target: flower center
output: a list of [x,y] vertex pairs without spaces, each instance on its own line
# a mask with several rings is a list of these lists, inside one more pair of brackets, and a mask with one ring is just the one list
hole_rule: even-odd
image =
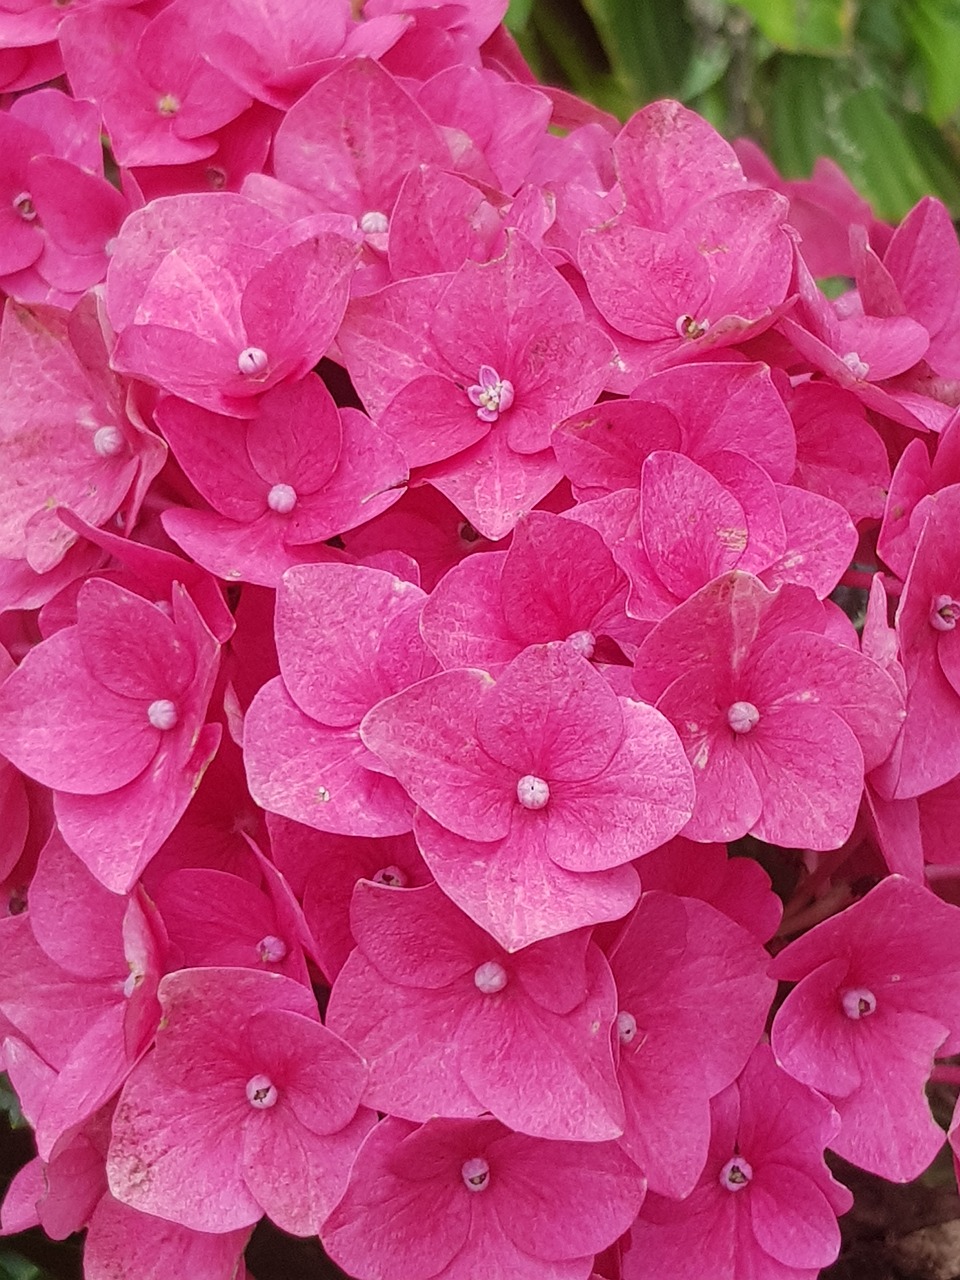
[[226,170],[220,166],[214,165],[209,165],[205,171],[205,176],[209,187],[213,190],[221,190],[226,186],[228,175]]
[[131,970],[124,982],[122,990],[125,999],[130,999],[143,982],[146,974],[136,969]]
[[261,1074],[253,1076],[246,1084],[246,1097],[251,1106],[257,1109],[266,1109],[275,1105],[278,1099],[278,1091],[268,1076]]
[[461,1170],[461,1174],[465,1185],[469,1191],[476,1192],[482,1191],[488,1186],[490,1173],[488,1163],[482,1157],[475,1157],[464,1162]]
[[124,441],[122,433],[116,426],[104,426],[97,429],[93,437],[93,446],[96,453],[102,457],[116,456],[123,449]]
[[955,629],[957,622],[960,617],[960,603],[944,593],[934,597],[929,616],[930,626],[939,631],[949,631]]
[[866,378],[869,372],[870,365],[863,361],[857,352],[851,351],[841,357],[842,361],[856,378],[862,379]]
[[462,521],[458,527],[458,536],[464,543],[471,544],[478,540],[480,536],[477,530],[468,521]]
[[261,962],[267,964],[278,963],[286,957],[288,949],[285,942],[281,939],[273,935],[265,935],[257,945],[257,951]]
[[550,797],[550,790],[547,781],[534,775],[526,775],[517,782],[517,795],[520,805],[529,810],[539,810],[546,806]]
[[362,215],[359,221],[359,229],[366,235],[381,235],[387,233],[389,228],[389,219],[385,213],[378,211],[368,211]]
[[281,514],[289,514],[297,504],[298,497],[296,492],[290,485],[283,483],[276,483],[270,490],[267,497],[268,507],[275,512]]
[[181,108],[181,104],[178,98],[174,94],[167,93],[158,98],[156,108],[159,114],[164,117],[171,117],[177,114]]
[[154,728],[165,731],[174,728],[178,721],[178,711],[175,703],[167,699],[159,699],[152,702],[147,709],[147,714],[149,722]]
[[730,705],[727,714],[728,725],[737,734],[745,734],[754,729],[760,718],[759,712],[755,705],[746,701],[738,701]]
[[638,1029],[635,1017],[627,1011],[621,1011],[617,1013],[616,1024],[620,1044],[627,1045],[633,1042],[636,1038]]
[[32,200],[31,194],[25,191],[17,195],[12,202],[14,208],[23,221],[30,222],[35,221],[38,215]]
[[735,1156],[726,1163],[720,1173],[719,1180],[721,1185],[730,1191],[738,1191],[743,1189],[751,1180],[753,1176],[752,1166],[743,1157]]
[[268,363],[267,353],[261,348],[251,346],[241,351],[238,356],[237,361],[239,372],[244,376],[254,376],[264,371]]
[[474,974],[474,981],[477,988],[484,994],[494,994],[504,989],[509,978],[505,969],[499,962],[489,961],[479,965]]
[[869,1016],[875,1012],[877,1005],[876,996],[867,988],[855,988],[844,991],[841,996],[841,1005],[846,1016],[851,1019],[856,1020]]
[[588,660],[593,657],[596,645],[596,637],[590,631],[582,630],[573,633],[567,637],[567,642],[575,651]]
[[405,887],[407,880],[405,873],[393,864],[379,870],[372,878],[374,883],[385,885],[391,887]]
[[682,338],[694,340],[703,336],[710,326],[710,321],[706,318],[699,320],[687,313],[678,317],[675,323],[676,333]]
[[501,378],[495,369],[490,366],[482,365],[479,371],[479,382],[470,386],[466,391],[471,403],[477,407],[477,417],[486,422],[495,422],[500,414],[510,408],[514,400],[515,392],[512,382]]

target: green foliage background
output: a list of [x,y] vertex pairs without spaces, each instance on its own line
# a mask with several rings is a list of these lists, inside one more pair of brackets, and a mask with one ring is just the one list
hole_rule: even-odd
[[676,97],[709,119],[727,137],[751,136],[763,146],[785,177],[807,177],[819,154],[835,158],[883,219],[899,220],[922,195],[936,193],[960,219],[960,0],[512,0],[507,22],[534,70],[547,82],[563,85],[625,119],[637,107],[662,96]]

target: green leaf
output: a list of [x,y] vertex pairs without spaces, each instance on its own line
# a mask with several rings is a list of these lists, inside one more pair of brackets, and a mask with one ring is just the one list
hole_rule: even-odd
[[616,77],[623,85],[632,103],[637,106],[657,98],[680,95],[693,45],[693,32],[683,13],[683,5],[676,0],[583,0],[584,7],[592,19]]
[[25,1128],[27,1123],[23,1116],[17,1095],[13,1089],[6,1073],[0,1073],[0,1111],[6,1114],[8,1124],[11,1129]]
[[514,35],[525,30],[529,22],[534,0],[511,0],[504,20],[507,27]]
[[0,1252],[0,1280],[45,1280],[47,1274],[21,1255],[5,1249]]
[[855,14],[852,0],[737,0],[738,4],[751,15],[762,33],[775,44],[785,51],[824,54],[836,54],[845,52],[849,44]]
[[919,65],[920,77],[927,113],[934,122],[942,123],[954,113],[960,104],[960,0],[910,0],[902,5],[902,19]]

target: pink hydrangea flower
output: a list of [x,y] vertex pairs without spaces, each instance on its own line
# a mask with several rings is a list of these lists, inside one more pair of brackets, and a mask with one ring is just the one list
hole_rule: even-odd
[[57,508],[63,506],[97,526],[117,515],[128,530],[134,526],[146,491],[165,463],[166,449],[161,440],[143,425],[128,403],[126,386],[107,367],[107,353],[91,296],[68,316],[49,308],[27,310],[8,301],[4,309],[0,341],[0,375],[7,390],[0,416],[0,556],[26,559],[31,568],[42,574],[58,565],[78,535],[58,518]]
[[826,849],[839,847],[853,830],[866,772],[880,764],[891,751],[901,714],[901,694],[889,676],[872,660],[824,635],[826,620],[821,606],[801,588],[785,587],[771,594],[752,576],[734,571],[703,588],[656,626],[638,651],[634,676],[638,694],[653,699],[678,730],[695,774],[698,800],[685,834],[694,839],[729,840],[750,832],[779,845]]
[[225,1232],[249,1226],[265,1212],[282,1228],[298,1235],[315,1234],[343,1192],[353,1156],[374,1121],[374,1114],[359,1106],[367,1072],[356,1052],[318,1022],[315,1000],[309,989],[279,974],[227,968],[185,969],[164,978],[159,991],[164,1016],[154,1049],[127,1080],[114,1117],[107,1166],[110,1190],[123,1203],[198,1231]]
[[577,522],[539,510],[524,518],[516,527],[508,552],[466,559],[442,578],[423,608],[422,633],[444,667],[477,666],[495,673],[529,645],[564,639],[586,658],[599,662],[625,662],[618,640],[630,651],[640,639],[637,628],[626,616],[627,580],[597,532]]
[[469,916],[513,952],[539,939],[623,914],[636,899],[637,883],[631,861],[676,833],[687,819],[691,797],[690,773],[673,730],[651,706],[618,697],[600,674],[568,644],[562,642],[526,648],[495,680],[475,668],[443,672],[408,688],[374,707],[361,724],[362,741],[391,769],[421,809],[415,828],[420,849],[440,886]]
[[552,266],[521,236],[511,232],[504,254],[487,263],[466,262],[456,273],[400,282],[351,304],[339,340],[348,369],[368,409],[384,430],[395,436],[407,460],[450,499],[483,535],[501,539],[562,477],[549,445],[556,422],[596,399],[613,351],[598,327],[586,321],[576,295]]
[[223,192],[161,197],[129,217],[116,241],[106,281],[106,312],[118,338],[112,357],[113,366],[214,412],[239,417],[256,416],[256,398],[282,380],[302,377],[318,362],[335,334],[345,306],[358,247],[340,231],[308,221],[289,224],[239,194]]
[[[181,400],[165,399],[155,415],[181,466],[214,511],[173,507],[163,513],[164,530],[195,560],[227,580],[245,580],[276,587],[285,569],[304,560],[327,555],[327,549],[316,547],[377,515],[399,499],[408,469],[396,445],[363,415],[350,407],[339,411],[321,379],[311,373],[298,382],[281,384],[266,392],[259,402],[257,416],[240,424]],[[238,433],[243,435],[243,448],[224,449],[224,436],[235,442]]]
[[358,728],[367,711],[385,697],[431,673],[436,665],[419,636],[418,621],[425,594],[412,584],[382,570],[351,565],[302,565],[287,571],[278,590],[276,633],[281,675],[267,683],[256,696],[245,718],[244,751],[251,794],[267,810],[324,830],[345,834],[371,836],[397,835],[410,830],[414,808],[402,785],[362,741]]
[[923,1090],[935,1057],[952,1054],[960,1042],[960,911],[926,889],[899,876],[890,876],[855,904],[809,931],[777,956],[770,971],[778,978],[798,982],[776,1015],[771,1039],[778,1061],[796,1078],[830,1097],[843,1123],[828,1145],[856,1164],[897,1182],[919,1177],[941,1146],[945,1136],[930,1114]]
[[78,592],[76,625],[64,627],[36,646],[0,688],[0,749],[31,777],[54,789],[58,823],[69,845],[104,884],[120,893],[127,890],[179,820],[218,744],[221,727],[204,722],[219,662],[219,647],[184,588],[175,586],[171,603],[153,603],[104,579],[89,579]]
[[768,957],[759,943],[742,928],[702,901],[656,892],[645,893],[607,953],[617,988],[618,1075],[626,1108],[626,1125],[620,1144],[644,1172],[652,1191],[677,1199],[690,1195],[706,1160],[710,1128],[708,1101],[737,1078],[762,1032],[774,988],[766,973]]
[[841,1243],[836,1217],[852,1205],[851,1193],[833,1179],[823,1161],[823,1150],[837,1130],[836,1114],[824,1099],[780,1070],[768,1046],[757,1047],[740,1078],[711,1103],[712,1129],[709,1154],[702,1174],[692,1194],[680,1202],[650,1194],[631,1232],[631,1242],[623,1261],[623,1280],[696,1280],[708,1273],[712,1280],[739,1280],[748,1275],[760,1280],[815,1280],[821,1269],[835,1260]]
[[490,1269],[514,1280],[588,1280],[595,1253],[611,1244],[630,1225],[643,1199],[644,1178],[613,1143],[551,1142],[514,1133],[495,1119],[460,1120],[434,1119],[419,1127],[391,1116],[376,1126],[359,1152],[347,1192],[324,1226],[322,1240],[333,1260],[361,1280],[470,1280]]
[[328,1010],[328,1024],[362,1054],[372,1072],[364,1101],[381,1112],[421,1122],[435,1115],[470,1118],[489,1112],[518,1131],[545,1138],[595,1142],[619,1137],[623,1130],[623,1113],[608,1030],[616,1013],[616,992],[607,964],[585,930],[542,941],[510,955],[452,904],[435,884],[405,891],[364,881],[355,887],[350,922],[358,946],[336,978]]

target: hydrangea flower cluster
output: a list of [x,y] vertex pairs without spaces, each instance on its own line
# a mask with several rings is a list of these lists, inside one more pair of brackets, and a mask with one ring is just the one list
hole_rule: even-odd
[[[873,219],[839,177],[793,185],[674,101],[651,104],[625,124],[534,79],[502,25],[505,0],[435,6],[422,0],[279,0],[267,11],[253,0],[23,0],[0,5],[0,385],[0,1045],[38,1148],[2,1204],[5,1234],[39,1223],[55,1239],[85,1228],[87,1280],[230,1280],[260,1217],[323,1248],[355,1280],[810,1280],[836,1257],[849,1194],[827,1170],[826,1149],[889,1179],[914,1179],[946,1142],[923,1097],[935,1063],[960,1051],[960,333],[960,248],[945,208],[926,199],[895,229]],[[748,851],[764,846],[789,873],[782,896]],[[826,263],[852,286],[833,301],[815,283]],[[868,602],[856,628],[834,600]]]

